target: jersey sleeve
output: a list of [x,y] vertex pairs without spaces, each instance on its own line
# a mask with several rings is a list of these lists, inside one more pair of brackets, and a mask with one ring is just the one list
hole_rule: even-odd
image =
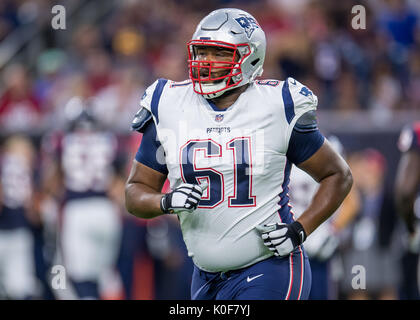
[[157,79],[153,84],[148,87],[143,94],[139,104],[139,109],[136,113],[132,121],[131,126],[131,131],[136,131],[143,134],[150,121],[152,121],[152,100],[153,94],[156,89],[158,83]]
[[311,157],[323,145],[325,138],[321,133],[318,128],[316,113],[318,102],[317,96],[307,87],[298,81],[289,77],[286,81],[283,90],[283,97],[287,94],[286,90],[289,90],[291,103],[293,107],[292,109],[290,105],[291,114],[289,117],[290,121],[290,125],[293,129],[291,131],[287,154],[288,159],[293,163],[297,165]]
[[158,84],[159,80],[156,80],[153,84],[148,87],[143,94],[141,99],[140,102],[140,108],[144,108],[148,110],[150,113],[152,110],[152,101],[153,95]]
[[168,174],[168,170],[165,161],[165,157],[164,150],[160,143],[157,136],[156,129],[154,122],[150,122],[145,129],[141,143],[141,144],[135,156],[136,161],[140,162],[146,166],[166,175]]
[[318,97],[307,87],[293,78],[289,77],[284,81],[282,89],[282,96],[286,118],[288,125],[285,136],[286,147],[290,142],[293,130],[298,130],[296,124],[300,118],[303,125],[302,130],[305,131],[313,131],[314,127],[311,128],[306,126],[304,122],[311,121],[311,118],[316,117],[316,111],[318,103]]
[[303,131],[294,129],[292,132],[287,151],[286,155],[289,160],[296,165],[300,164],[311,157],[323,145],[325,138],[317,128],[311,130]]
[[291,123],[307,112],[310,111],[316,111],[318,103],[318,99],[316,95],[307,87],[298,81],[290,77],[286,79],[282,91],[284,101],[287,109],[289,109],[289,114],[286,114],[287,119]]
[[164,89],[169,80],[166,79],[158,79],[150,86],[146,89],[140,101],[140,107],[135,116],[131,124],[131,128],[133,131],[137,131],[144,134],[144,130],[149,121],[153,118],[153,119],[157,126],[159,123],[159,114],[158,109],[160,99]]
[[404,153],[410,151],[415,151],[420,153],[420,122],[418,122],[414,124],[409,126],[404,127],[399,137],[398,142],[398,147],[400,151],[400,152]]

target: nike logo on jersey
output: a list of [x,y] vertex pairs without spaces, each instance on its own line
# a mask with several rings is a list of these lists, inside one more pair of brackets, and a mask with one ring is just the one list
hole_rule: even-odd
[[259,275],[253,277],[249,277],[248,275],[247,279],[247,282],[250,282],[262,276],[263,276],[263,274],[259,274]]

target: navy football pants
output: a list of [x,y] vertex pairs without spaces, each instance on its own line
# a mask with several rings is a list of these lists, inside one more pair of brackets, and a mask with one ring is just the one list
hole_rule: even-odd
[[191,300],[291,300],[308,299],[312,280],[311,270],[309,261],[303,249],[299,248],[287,257],[272,257],[245,268],[226,272],[206,272],[194,266],[191,289]]
[[309,300],[328,300],[330,297],[329,290],[329,286],[328,267],[329,261],[320,261],[317,259],[310,259],[313,278],[312,276],[312,286],[310,291]]

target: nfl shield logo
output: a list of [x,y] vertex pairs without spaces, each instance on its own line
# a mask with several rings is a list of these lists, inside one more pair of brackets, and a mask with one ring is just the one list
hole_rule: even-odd
[[215,120],[216,122],[220,122],[223,121],[224,115],[223,114],[219,114],[215,116]]

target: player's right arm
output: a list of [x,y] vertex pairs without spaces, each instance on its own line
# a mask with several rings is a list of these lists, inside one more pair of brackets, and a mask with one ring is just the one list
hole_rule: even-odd
[[132,123],[132,129],[143,134],[140,146],[135,156],[128,179],[125,186],[125,205],[128,212],[138,217],[148,219],[156,217],[165,213],[161,210],[160,203],[163,196],[161,191],[168,172],[166,165],[163,160],[163,150],[157,137],[156,127],[150,111],[142,106],[136,114]]
[[160,192],[166,179],[166,175],[147,166],[135,160],[134,159],[132,166],[125,188],[125,202],[126,208],[129,212],[137,217],[149,219],[163,214],[163,213],[160,207],[160,202],[163,194]]
[[125,187],[125,200],[126,210],[137,217],[149,219],[166,213],[169,214],[183,212],[191,212],[196,209],[204,191],[207,186],[195,184],[181,183],[170,193],[162,194],[161,191],[168,172],[165,161],[164,152],[157,136],[155,123],[148,114],[143,107],[137,114],[133,123],[133,129],[143,133],[142,141],[132,166],[130,174]]

